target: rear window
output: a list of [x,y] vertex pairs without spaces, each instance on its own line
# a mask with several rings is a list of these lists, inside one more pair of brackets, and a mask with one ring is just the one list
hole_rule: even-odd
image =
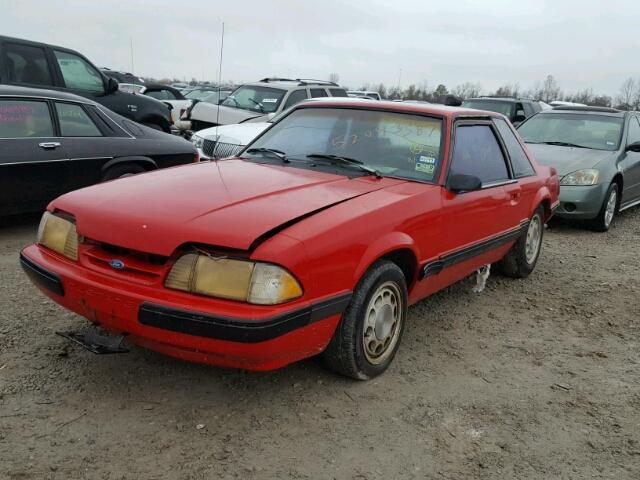
[[10,138],[51,137],[55,135],[49,110],[47,103],[43,101],[27,100],[0,100],[0,138]]
[[479,99],[475,100],[467,100],[462,103],[462,107],[481,110],[492,111],[502,114],[511,119],[514,115],[514,103],[506,101],[499,101],[487,99]]

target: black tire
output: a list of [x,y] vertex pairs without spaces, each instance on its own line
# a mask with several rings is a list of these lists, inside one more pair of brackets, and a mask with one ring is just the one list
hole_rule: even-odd
[[[383,373],[391,363],[396,353],[400,343],[407,315],[408,296],[405,277],[401,269],[394,263],[384,260],[380,260],[373,264],[360,280],[354,292],[350,303],[344,313],[341,321],[323,355],[324,362],[327,367],[339,374],[359,380],[367,380]],[[397,319],[390,328],[390,333],[392,337],[380,356],[379,363],[372,362],[365,353],[364,338],[365,312],[370,307],[374,308],[370,303],[374,294],[378,295],[387,290],[397,293],[396,310],[387,310],[396,312]],[[377,327],[368,329],[373,335],[377,335]],[[367,352],[372,348],[370,343]]]
[[[600,232],[604,232],[608,231],[612,224],[616,213],[618,212],[619,200],[619,190],[617,182],[613,182],[609,187],[603,201],[603,203],[597,217],[587,223],[588,228],[594,231]],[[607,211],[607,205],[612,195],[615,195],[615,205],[612,217],[608,220]]]
[[102,181],[107,181],[129,176],[144,172],[145,168],[138,164],[134,163],[125,163],[127,164],[116,165],[107,169],[108,170],[104,173]]
[[[498,264],[498,268],[500,272],[507,276],[515,278],[525,278],[533,272],[540,254],[544,232],[544,209],[541,204],[534,212],[530,219],[527,231],[525,231],[514,245]],[[537,250],[534,256],[528,259],[527,250],[527,238],[532,229],[536,221],[538,228]]]

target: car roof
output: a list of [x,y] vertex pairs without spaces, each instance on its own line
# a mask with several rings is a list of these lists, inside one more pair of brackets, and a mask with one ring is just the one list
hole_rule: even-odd
[[608,107],[586,106],[570,106],[564,105],[562,106],[555,106],[554,108],[545,110],[538,113],[550,114],[565,113],[586,114],[603,115],[617,117],[624,117],[627,112]]
[[241,86],[252,86],[273,87],[288,91],[302,87],[320,88],[324,87],[329,88],[336,88],[345,89],[336,83],[324,80],[304,79],[293,79],[274,77],[268,77],[256,82],[247,82]]
[[54,49],[70,51],[75,51],[75,50],[65,47],[36,41],[24,39],[13,37],[4,36],[0,35],[0,40],[4,41],[15,42],[21,43],[28,44],[35,46],[46,47],[44,46],[50,47]]
[[509,102],[536,102],[536,100],[530,98],[508,97],[502,97],[484,96],[482,97],[477,97],[465,99],[464,101],[488,101]]
[[372,102],[371,100],[367,100],[351,97],[327,97],[315,99],[298,104],[295,108],[342,107],[376,110],[385,110],[403,113],[413,113],[454,118],[453,117],[489,117],[506,118],[502,115],[495,112],[459,107],[455,107],[438,104],[428,104],[385,101],[386,100]]
[[7,85],[0,85],[0,96],[36,97],[57,100],[73,101],[73,102],[97,105],[96,103],[86,98],[72,94],[60,91],[36,88]]

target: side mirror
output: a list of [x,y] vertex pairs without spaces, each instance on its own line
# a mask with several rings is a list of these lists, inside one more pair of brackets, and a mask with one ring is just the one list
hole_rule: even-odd
[[118,81],[111,77],[108,77],[107,82],[107,94],[115,93],[118,89]]
[[625,151],[638,152],[640,152],[640,142],[635,142],[626,146]]
[[456,194],[464,192],[479,190],[482,186],[482,181],[477,177],[472,175],[458,174],[453,174],[447,183],[447,189]]

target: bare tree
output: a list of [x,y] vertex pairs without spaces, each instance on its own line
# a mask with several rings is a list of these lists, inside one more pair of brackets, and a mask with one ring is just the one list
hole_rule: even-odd
[[479,83],[466,82],[455,87],[452,91],[453,94],[464,99],[469,98],[476,97],[480,95],[482,89]]
[[329,76],[329,81],[334,83],[338,84],[340,78],[338,73],[331,73]]
[[621,87],[619,95],[616,100],[619,106],[619,108],[623,109],[628,110],[632,107],[632,103],[634,99],[634,95],[636,88],[636,81],[632,77],[628,77],[623,83]]
[[557,99],[561,96],[561,92],[556,80],[552,75],[548,75],[543,82],[540,92],[540,99],[547,103],[548,103]]

